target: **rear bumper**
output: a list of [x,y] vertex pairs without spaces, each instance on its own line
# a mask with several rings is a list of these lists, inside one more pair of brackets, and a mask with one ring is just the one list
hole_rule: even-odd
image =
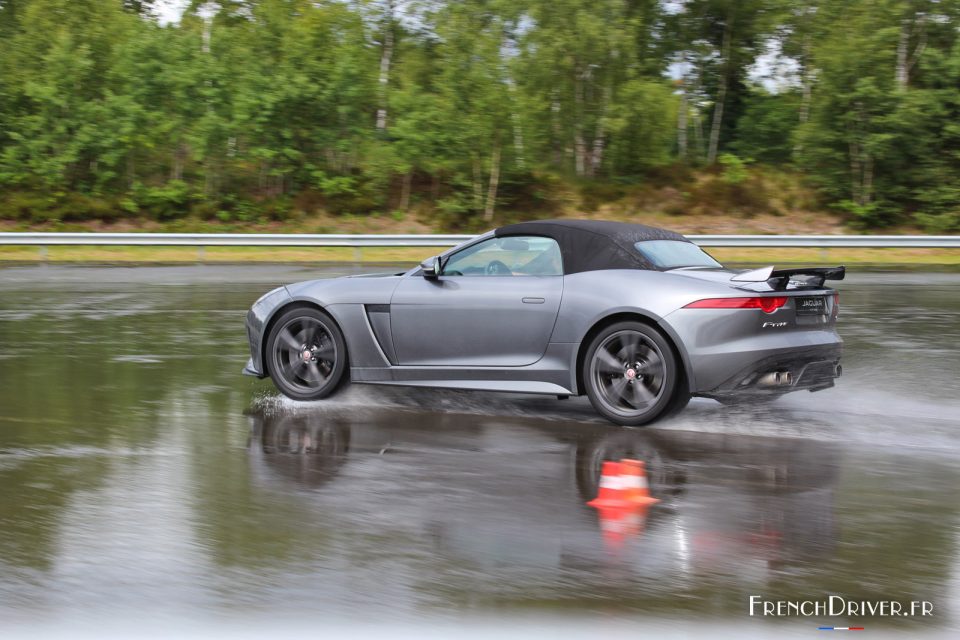
[[751,395],[776,395],[799,390],[817,391],[834,386],[834,380],[842,374],[840,363],[842,345],[838,343],[822,345],[770,355],[754,361],[731,376],[715,387],[698,393],[707,397],[727,397]]

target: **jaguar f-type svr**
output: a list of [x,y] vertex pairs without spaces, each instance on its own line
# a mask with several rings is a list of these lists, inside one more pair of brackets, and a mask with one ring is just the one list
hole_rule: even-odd
[[765,401],[796,390],[818,391],[832,386],[840,373],[841,339],[836,330],[840,296],[823,282],[843,279],[845,267],[729,270],[680,234],[643,225],[601,221],[557,220],[511,224],[483,234],[403,273],[314,280],[277,288],[257,300],[246,317],[251,357],[243,372],[261,378],[269,376],[284,396],[307,401],[328,397],[345,382],[547,394],[562,397],[585,394],[598,412],[619,425],[642,425],[683,408],[692,396],[705,396],[726,403]]

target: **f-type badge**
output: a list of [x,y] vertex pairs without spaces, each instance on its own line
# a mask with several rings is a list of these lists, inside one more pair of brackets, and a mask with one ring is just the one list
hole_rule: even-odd
[[762,324],[762,328],[781,328],[787,326],[787,322],[783,321],[784,322],[765,322]]

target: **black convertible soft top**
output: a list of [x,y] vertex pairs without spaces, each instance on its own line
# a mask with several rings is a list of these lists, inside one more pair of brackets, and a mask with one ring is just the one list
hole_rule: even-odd
[[503,226],[494,231],[496,237],[527,235],[548,237],[557,241],[562,255],[565,274],[608,269],[654,269],[633,246],[637,242],[651,240],[666,240],[689,241],[680,234],[659,228],[638,224],[619,222],[587,220],[569,220],[562,219],[526,222]]

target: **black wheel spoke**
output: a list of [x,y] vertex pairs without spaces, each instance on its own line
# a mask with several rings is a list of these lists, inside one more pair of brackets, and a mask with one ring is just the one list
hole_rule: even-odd
[[310,372],[310,381],[324,381],[327,377],[321,371],[316,361],[312,361],[306,364],[306,369]]
[[649,348],[646,348],[646,353],[640,356],[645,360],[637,369],[638,373],[651,374],[651,375],[660,373],[663,369],[663,364],[662,360],[658,354]]
[[625,400],[627,397],[627,388],[630,386],[625,378],[620,377],[620,378],[613,380],[610,386],[611,396],[619,401]]
[[278,338],[294,352],[299,353],[300,350],[303,343],[298,341],[288,327],[279,333]]
[[628,385],[629,389],[629,401],[636,409],[647,404],[653,400],[656,396],[642,383],[644,382],[638,380]]
[[597,352],[597,368],[600,373],[608,375],[616,374],[621,376],[624,372],[624,365],[615,356],[606,349],[599,349]]
[[637,358],[637,353],[640,346],[640,338],[635,335],[627,336],[621,338],[622,347],[618,355],[625,362],[633,363]]
[[319,360],[328,361],[334,360],[336,353],[334,345],[329,341],[317,349],[314,356]]
[[288,356],[285,363],[285,370],[294,375],[298,375],[304,364],[297,351],[288,351],[286,355]]
[[304,344],[309,348],[316,344],[316,337],[318,328],[319,328],[317,324],[313,322],[307,321],[304,327]]

